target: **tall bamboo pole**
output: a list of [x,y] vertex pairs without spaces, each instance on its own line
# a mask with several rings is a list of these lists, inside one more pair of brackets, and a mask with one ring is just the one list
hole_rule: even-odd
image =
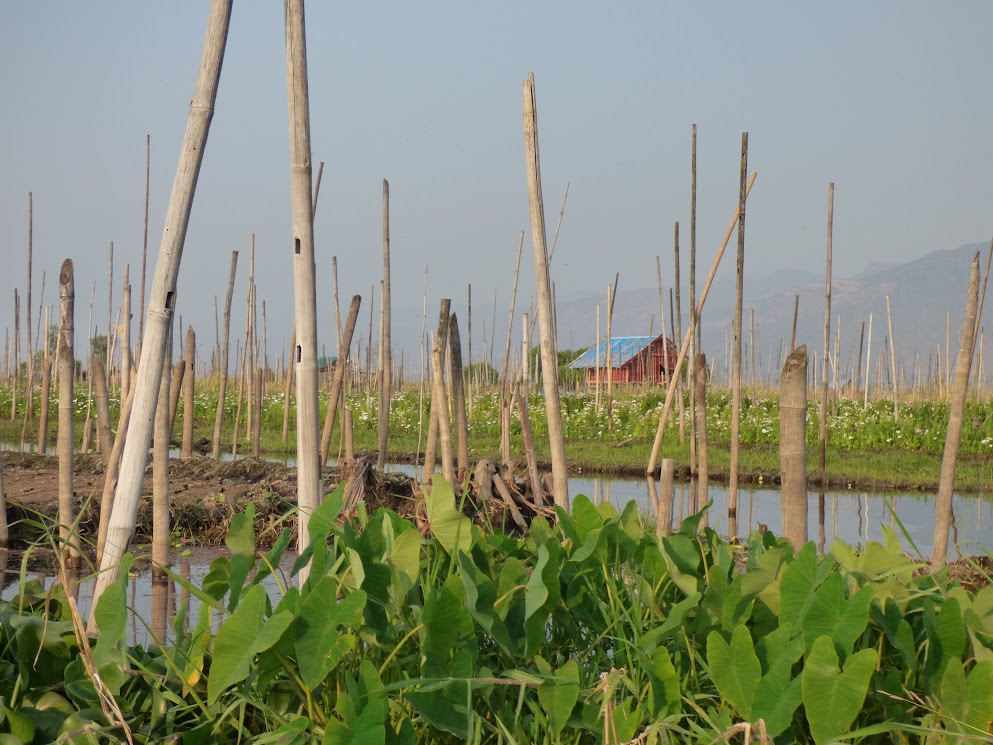
[[225,302],[223,328],[223,344],[221,350],[220,369],[220,379],[212,448],[212,456],[215,461],[220,461],[220,435],[223,422],[224,408],[228,377],[231,310],[238,257],[238,251],[233,249],[232,253],[228,287]]
[[870,312],[869,316],[868,333],[866,349],[865,387],[864,392],[864,409],[868,407],[868,394],[870,383],[871,348],[872,324],[872,313]]
[[378,451],[377,468],[380,472],[385,469],[389,429],[389,421],[392,387],[391,336],[391,296],[390,273],[390,226],[389,203],[389,182],[383,178],[383,277],[381,311],[382,326],[381,335],[382,362],[380,373],[379,390]]
[[[153,279],[146,319],[144,362],[139,368],[136,384],[133,422],[124,451],[120,477],[93,597],[94,610],[104,590],[118,579],[120,559],[130,542],[137,512],[142,481],[147,460],[167,338],[167,332],[175,307],[176,282],[197,180],[214,106],[230,18],[231,0],[212,0],[202,59],[192,102],[180,160],[166,217],[159,257]],[[90,625],[96,624],[91,610]]]
[[947,557],[949,529],[952,521],[954,478],[964,416],[964,410],[974,350],[975,330],[978,314],[979,272],[979,252],[975,252],[972,263],[967,298],[967,305],[960,336],[960,345],[956,360],[955,377],[940,475],[938,496],[936,504],[936,524],[933,546],[932,567],[936,569],[943,567]]
[[732,405],[729,477],[729,515],[734,514],[734,525],[737,526],[739,451],[740,443],[741,371],[742,304],[743,294],[744,244],[745,237],[744,230],[747,192],[746,179],[747,167],[748,133],[743,131],[741,141],[740,187],[739,191],[736,289],[735,317],[734,326],[732,384]]
[[525,145],[528,186],[540,324],[542,371],[550,445],[555,504],[568,511],[569,503],[567,470],[558,385],[556,343],[552,333],[552,307],[543,205],[542,200],[534,76],[532,72],[523,85]]
[[[317,369],[316,290],[314,259],[311,159],[309,105],[304,7],[304,0],[285,0],[288,94],[290,122],[290,152],[294,247],[294,289],[297,342],[295,355],[297,386],[297,456],[299,527],[298,547],[302,551],[309,542],[308,526],[310,514],[320,503],[319,411]],[[305,584],[310,567],[304,567],[299,576],[300,585]]]
[[181,459],[189,461],[192,457],[192,444],[194,424],[195,390],[195,362],[196,344],[195,333],[192,326],[188,326],[185,342],[185,371],[183,385],[184,412],[183,431],[181,446]]
[[[689,272],[688,284],[690,326],[698,331],[698,320],[696,315],[696,197],[697,126],[694,122],[692,126],[691,147],[691,200],[690,223]],[[690,462],[690,473],[695,476],[697,468],[696,446],[697,442],[696,429],[696,389],[695,385],[696,373],[696,353],[698,349],[698,336],[695,331],[691,338],[687,361],[687,381],[689,388]],[[694,498],[692,492],[693,486],[691,483],[691,502]]]
[[37,451],[39,455],[46,455],[48,444],[48,432],[51,385],[52,358],[46,354],[42,361],[41,388]]
[[73,421],[74,407],[73,400],[75,360],[74,355],[74,273],[72,259],[66,259],[62,265],[60,273],[59,389],[58,457],[59,461],[59,533],[63,553],[71,557],[74,564],[80,555],[79,542],[71,536],[73,518],[73,456],[74,438]]
[[819,469],[823,476],[826,466],[826,430],[828,383],[828,370],[830,351],[830,325],[831,303],[832,269],[833,217],[834,191],[834,182],[829,184],[828,195],[828,209],[826,263],[825,298],[824,342],[819,419]]
[[109,392],[112,388],[113,374],[113,344],[114,332],[112,308],[113,302],[113,266],[114,244],[111,240],[109,249],[108,290],[107,323],[107,342],[105,372],[107,376],[107,387]]
[[895,346],[895,338],[893,332],[893,327],[892,316],[890,306],[890,299],[888,295],[886,297],[887,315],[889,331],[889,341],[892,376],[893,399],[894,415],[894,421],[898,423],[899,417],[899,389],[896,371]]
[[[698,479],[697,499],[695,511],[701,511],[709,500],[709,465],[707,427],[706,418],[707,414],[706,395],[708,371],[705,354],[697,354],[696,366],[696,429],[698,444],[697,448],[698,460]],[[736,515],[733,529],[729,528],[729,534],[732,538],[737,535]],[[700,524],[705,527],[707,523],[707,517],[705,513]]]
[[[653,474],[657,465],[666,423],[671,412],[677,380],[679,376],[674,376],[669,384],[647,469],[647,474]],[[698,302],[698,307],[702,309],[732,233],[737,223],[739,211],[736,209],[716,256]],[[680,370],[686,358],[691,336],[694,330],[691,323],[684,338],[677,359],[675,369]],[[746,188],[746,199],[758,174],[753,172],[749,178]]]
[[28,232],[26,313],[27,349],[27,379],[26,394],[27,406],[24,421],[33,420],[34,414],[33,408],[34,402],[33,394],[34,372],[34,350],[32,339],[31,307],[32,303],[32,270],[33,248],[33,192],[28,192]]
[[447,393],[443,374],[444,366],[444,352],[446,345],[440,336],[436,336],[432,355],[433,359],[432,370],[433,387],[432,406],[438,425],[438,444],[441,452],[442,466],[442,477],[457,491],[458,485],[455,470],[451,439],[451,429],[448,408],[445,403]]
[[[434,372],[432,368],[430,381],[431,385],[431,395],[428,434],[425,448],[424,475],[425,484],[430,482],[430,477],[434,471],[439,434],[439,425],[441,420],[437,411],[437,407],[446,407],[446,420],[447,416],[446,402],[444,398],[439,399],[434,382]],[[440,310],[437,331],[437,338],[442,346],[440,354],[443,361],[444,351],[448,344],[450,316],[450,298],[441,298],[439,302]],[[434,349],[432,347],[431,356],[431,367],[435,365]],[[444,392],[444,370],[442,366],[442,392]]]
[[127,398],[131,380],[131,354],[130,349],[131,341],[130,337],[131,323],[131,287],[129,279],[129,264],[125,264],[122,292],[122,327],[121,339],[122,343],[121,364],[121,389],[123,398]]
[[[680,284],[680,256],[679,233],[679,221],[674,223],[674,275],[675,313],[669,315],[675,318],[675,332],[677,340],[682,338]],[[676,389],[678,400],[678,409],[679,419],[678,428],[680,445],[685,444],[685,406],[682,388],[682,364],[677,364],[673,378],[676,382]],[[670,387],[672,382],[670,379]]]
[[14,356],[15,376],[10,420],[16,420],[17,405],[21,382],[20,363],[20,295],[15,287],[14,294],[14,321],[15,325],[14,340]]
[[797,552],[808,540],[807,521],[808,506],[806,476],[806,435],[807,381],[807,345],[801,345],[793,350],[787,358],[781,376],[780,408],[781,414],[780,456],[783,536],[789,540]]
[[138,342],[139,356],[140,361],[140,352],[144,338],[145,293],[146,285],[147,261],[149,212],[150,180],[150,134],[146,134],[146,166],[144,216],[142,260],[140,294],[139,317],[139,335]]

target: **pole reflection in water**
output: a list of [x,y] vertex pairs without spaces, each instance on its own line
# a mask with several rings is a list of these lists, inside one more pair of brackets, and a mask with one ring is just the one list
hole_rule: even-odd
[[824,492],[820,492],[818,496],[818,551],[820,554],[824,553],[826,537],[825,532],[825,496]]
[[[188,583],[190,578],[190,564],[189,559],[186,555],[182,555],[179,562],[180,572],[180,576],[184,581]],[[190,591],[184,584],[180,592],[180,605],[189,609],[190,597]],[[187,611],[184,621],[184,630],[189,630],[189,611]]]
[[160,645],[164,644],[167,637],[167,615],[168,593],[168,581],[158,576],[153,576],[151,583],[151,614],[150,633],[153,641]]

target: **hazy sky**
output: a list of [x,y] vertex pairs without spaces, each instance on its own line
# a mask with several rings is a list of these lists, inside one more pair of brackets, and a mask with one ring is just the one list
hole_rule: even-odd
[[[527,231],[518,307],[533,295],[534,280],[523,151],[521,81],[535,71],[545,203],[550,237],[567,180],[572,184],[552,273],[560,298],[601,290],[620,272],[622,290],[655,286],[655,255],[662,253],[665,285],[671,284],[673,221],[680,220],[688,248],[691,124],[699,124],[698,249],[708,267],[737,201],[740,132],[749,131],[751,169],[760,172],[748,208],[746,262],[752,272],[823,269],[827,184],[836,182],[834,264],[838,275],[853,274],[874,261],[903,260],[988,237],[993,229],[992,48],[993,3],[612,3],[312,2],[307,7],[313,160],[326,162],[315,226],[321,341],[333,340],[330,267],[337,254],[343,306],[352,293],[362,293],[366,329],[369,288],[381,278],[381,179],[391,180],[395,330],[412,356],[417,348],[425,266],[429,266],[429,319],[435,318],[438,297],[450,296],[465,332],[466,285],[472,283],[474,357],[492,326],[494,289],[502,295],[497,337],[502,341],[519,232]],[[34,193],[34,305],[39,303],[42,272],[47,271],[46,304],[57,299],[57,269],[67,255],[76,261],[77,328],[85,327],[89,292],[96,281],[94,324],[106,329],[108,244],[115,241],[114,306],[120,303],[121,268],[130,262],[137,331],[147,132],[152,137],[149,285],[199,59],[209,3],[61,2],[0,3],[0,327],[13,328],[13,289],[26,287],[27,192]],[[179,277],[179,314],[196,326],[209,352],[214,340],[214,295],[223,298],[232,248],[241,251],[232,335],[243,333],[249,235],[255,233],[258,295],[267,302],[270,353],[288,333],[293,313],[283,3],[243,0],[235,4],[219,93]]]

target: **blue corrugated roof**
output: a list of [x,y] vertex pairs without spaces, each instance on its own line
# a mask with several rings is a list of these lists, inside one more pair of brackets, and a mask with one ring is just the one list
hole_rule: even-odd
[[[614,337],[610,338],[611,356],[611,367],[618,368],[636,356],[650,345],[654,337],[646,336],[631,336],[627,337]],[[600,366],[604,368],[607,366],[607,339],[602,339],[599,345],[599,354],[597,347],[592,347],[582,355],[572,362],[569,367],[575,369],[595,368],[599,357]]]

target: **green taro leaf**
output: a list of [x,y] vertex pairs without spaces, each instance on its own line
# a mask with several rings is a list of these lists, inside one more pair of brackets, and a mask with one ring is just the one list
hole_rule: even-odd
[[780,625],[790,624],[795,628],[800,628],[804,617],[814,599],[815,573],[817,560],[815,543],[807,542],[782,574],[780,586],[780,604],[779,621]]
[[229,529],[225,541],[231,555],[230,594],[228,606],[229,611],[233,611],[237,606],[240,595],[248,575],[255,563],[254,505],[250,501],[246,506],[245,511],[237,513],[232,516]]
[[285,611],[277,614],[266,620],[264,616],[267,599],[265,589],[260,585],[255,585],[248,591],[235,611],[220,627],[215,638],[211,666],[208,678],[208,703],[213,704],[224,690],[246,678],[251,670],[252,658],[268,649],[276,643],[293,620],[292,613]]
[[578,663],[574,660],[569,660],[557,669],[554,676],[546,679],[541,683],[538,689],[538,697],[544,711],[548,718],[551,731],[554,738],[558,738],[566,724],[578,700],[580,689]]
[[845,655],[850,653],[855,642],[865,629],[868,622],[869,607],[873,597],[872,588],[865,587],[850,598],[845,595],[845,581],[839,573],[833,573],[826,579],[818,590],[803,621],[803,632],[808,651],[812,648],[815,641],[822,635],[830,636],[838,649]]
[[801,678],[790,678],[792,664],[788,659],[784,659],[777,664],[759,682],[755,690],[751,716],[753,720],[761,719],[765,721],[768,736],[775,738],[790,726],[795,712],[802,702]]
[[924,616],[928,639],[927,658],[924,674],[938,678],[943,674],[945,666],[951,659],[961,659],[966,648],[966,632],[960,605],[957,599],[950,597],[944,601],[935,619],[934,605],[927,603]]
[[296,624],[296,648],[297,660],[303,680],[311,689],[316,688],[337,665],[356,642],[355,636],[344,633],[344,628],[356,629],[360,626],[367,599],[366,593],[360,590],[349,593],[340,602],[337,597],[338,584],[334,575],[328,574],[319,581],[302,602]]
[[941,682],[940,697],[940,705],[946,716],[945,725],[948,730],[966,735],[988,735],[990,724],[993,719],[993,663],[983,662],[976,665],[967,677],[962,664],[958,659],[953,659],[948,662]]
[[480,571],[466,554],[460,551],[457,560],[465,593],[464,604],[466,609],[480,627],[487,632],[508,656],[513,656],[510,637],[506,627],[496,610],[495,603],[497,599],[496,588],[491,580]]
[[94,617],[100,634],[92,650],[94,663],[101,678],[114,695],[118,695],[125,680],[124,670],[127,666],[126,641],[126,625],[129,614],[127,609],[126,590],[130,570],[134,560],[130,553],[126,553],[121,560],[118,581],[107,587],[101,596],[94,613]]
[[462,513],[455,509],[453,488],[440,476],[435,474],[432,478],[432,489],[425,497],[427,517],[433,534],[448,553],[453,555],[458,549],[469,553],[472,543],[471,521]]
[[752,721],[752,705],[761,674],[760,664],[755,652],[750,633],[746,626],[737,626],[733,632],[730,646],[719,632],[712,630],[707,639],[707,658],[712,680],[723,698],[727,700],[744,719]]
[[816,743],[828,742],[846,733],[861,710],[877,660],[877,651],[872,648],[862,650],[848,657],[842,671],[833,640],[828,635],[822,635],[815,640],[805,662],[801,677],[802,698],[811,733]]

